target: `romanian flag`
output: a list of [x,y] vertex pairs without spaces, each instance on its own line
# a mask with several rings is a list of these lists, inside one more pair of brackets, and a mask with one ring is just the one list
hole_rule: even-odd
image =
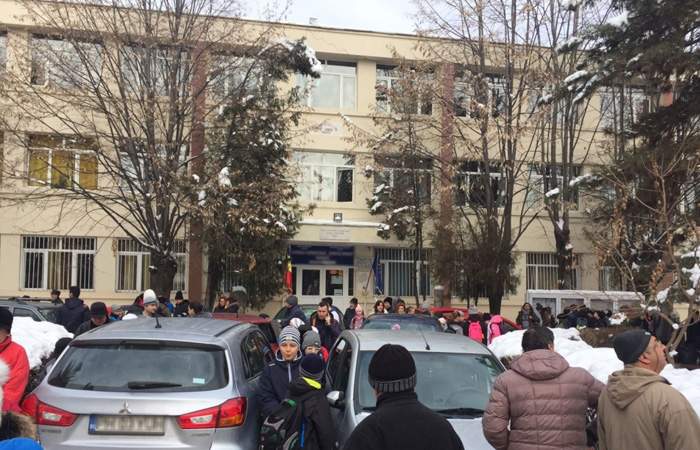
[[285,262],[284,284],[290,293],[293,291],[292,282],[293,284],[292,268],[292,264],[291,257],[288,250]]

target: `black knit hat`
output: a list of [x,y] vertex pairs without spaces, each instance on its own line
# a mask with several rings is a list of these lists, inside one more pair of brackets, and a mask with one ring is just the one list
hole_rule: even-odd
[[104,302],[95,302],[91,304],[90,308],[90,312],[93,317],[106,316],[107,316],[107,308]]
[[650,333],[639,329],[635,329],[627,331],[616,336],[613,342],[613,346],[617,356],[625,364],[634,364],[646,349],[652,336]]
[[12,333],[11,332],[13,321],[13,316],[9,309],[5,308],[0,308],[0,329],[5,329],[8,333]]
[[378,393],[393,393],[414,390],[416,383],[416,368],[415,363],[411,355],[406,348],[400,345],[385,344],[375,352],[370,362],[369,369],[369,381]]
[[321,381],[323,376],[324,368],[324,364],[322,358],[319,354],[306,354],[301,360],[299,371],[300,376],[312,379],[316,381]]

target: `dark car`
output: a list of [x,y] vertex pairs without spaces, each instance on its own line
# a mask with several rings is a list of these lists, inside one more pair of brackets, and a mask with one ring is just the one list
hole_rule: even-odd
[[[318,304],[305,305],[307,304],[299,304],[300,307],[305,315],[307,319],[310,319],[311,315],[317,311]],[[282,307],[274,317],[273,320],[280,321],[284,319],[285,312],[287,309],[286,307]]]
[[212,317],[215,319],[224,320],[230,320],[252,324],[257,326],[265,336],[270,344],[272,352],[276,352],[277,348],[277,340],[279,332],[279,323],[269,318],[265,318],[254,315],[250,315],[230,313],[212,313]]
[[442,329],[437,318],[425,315],[403,314],[375,314],[366,319],[362,325],[362,329],[387,330],[421,330],[427,332],[442,332]]
[[56,323],[56,311],[62,306],[53,304],[50,299],[26,298],[9,297],[0,299],[0,307],[8,309],[11,311],[14,317],[29,317],[36,321],[47,321]]

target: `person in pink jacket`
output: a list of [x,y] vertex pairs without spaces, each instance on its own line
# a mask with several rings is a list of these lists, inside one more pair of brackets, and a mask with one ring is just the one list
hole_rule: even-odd
[[571,367],[563,357],[554,351],[554,337],[552,331],[544,327],[527,329],[522,338],[523,354],[512,363],[510,368],[496,379],[482,422],[483,432],[489,443],[497,450],[587,450],[586,415],[588,407],[595,408],[604,385],[583,369]]

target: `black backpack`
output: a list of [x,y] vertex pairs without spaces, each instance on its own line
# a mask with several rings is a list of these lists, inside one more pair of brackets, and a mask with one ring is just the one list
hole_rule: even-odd
[[303,406],[303,402],[318,391],[312,391],[305,394],[296,400],[286,399],[264,420],[260,433],[259,450],[295,450],[303,448],[303,440],[309,434],[309,430],[303,429],[307,426],[304,419]]

